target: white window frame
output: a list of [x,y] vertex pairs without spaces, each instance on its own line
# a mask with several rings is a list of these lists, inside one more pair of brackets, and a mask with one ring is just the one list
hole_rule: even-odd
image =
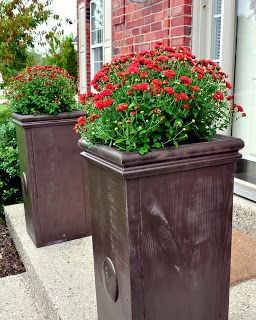
[[[90,47],[91,65],[91,78],[92,80],[96,72],[94,67],[93,54],[93,49],[100,48],[102,47],[102,54],[104,54],[104,35],[102,34],[102,43],[92,44],[92,35],[91,37],[92,28],[91,21],[92,23],[92,18],[91,14],[92,10],[92,4],[96,4],[97,2],[97,0],[92,0],[90,3]],[[103,0],[103,28],[102,30],[104,34],[104,19],[105,21],[104,3],[105,1]],[[103,57],[103,64],[104,62],[104,55]]]
[[79,90],[81,94],[85,93],[87,90],[87,84],[86,63],[86,12],[85,3],[80,3],[78,7],[78,16],[79,30],[78,28],[79,34]]

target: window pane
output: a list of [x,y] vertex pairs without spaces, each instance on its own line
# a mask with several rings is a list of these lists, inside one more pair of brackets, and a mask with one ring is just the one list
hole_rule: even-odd
[[218,15],[222,13],[222,0],[215,0],[214,7],[214,15]]
[[222,21],[221,17],[216,17],[218,18],[214,18],[214,24],[213,41],[213,59],[216,60],[220,59],[221,41],[221,19]]
[[94,48],[93,51],[93,61],[96,62],[102,62],[103,60],[103,48],[101,47],[97,47],[99,48]]
[[95,44],[102,43],[103,39],[102,40],[103,26],[103,0],[96,0],[98,1],[93,1],[91,4],[91,32],[93,32],[96,30],[97,30],[97,34],[96,35],[92,35],[92,44]]
[[96,35],[97,31],[93,31],[92,33],[91,31],[91,41],[92,45],[97,44],[97,37],[96,39],[97,33]]
[[96,39],[97,43],[102,43],[103,41],[103,30],[101,29],[102,30],[97,30],[96,33],[97,35],[96,37],[97,41]]
[[92,49],[92,57],[93,71],[92,78],[96,72],[100,69],[103,63],[103,47],[99,47]]
[[97,30],[96,29],[95,19],[93,16],[91,19],[91,31]]

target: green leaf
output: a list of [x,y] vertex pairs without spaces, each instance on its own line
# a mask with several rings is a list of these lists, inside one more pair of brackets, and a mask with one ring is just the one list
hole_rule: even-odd
[[148,144],[145,144],[141,147],[140,147],[138,151],[140,155],[141,154],[142,155],[148,152],[150,149]]

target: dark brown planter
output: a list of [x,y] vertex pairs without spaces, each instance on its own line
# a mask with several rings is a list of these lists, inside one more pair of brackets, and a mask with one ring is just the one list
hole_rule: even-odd
[[90,219],[86,214],[86,210],[84,182],[82,163],[77,144],[78,137],[73,128],[76,122],[77,118],[85,113],[80,111],[71,113],[61,114],[57,116],[26,116],[13,113],[13,120],[16,125],[20,165],[27,231],[37,247],[43,246],[82,237],[90,234]]
[[87,147],[85,142],[80,141],[80,145],[85,151],[81,153],[88,165],[90,209],[91,213],[98,312],[98,320],[228,320],[228,310],[232,221],[233,181],[234,162],[241,157],[237,151],[243,147],[243,140],[217,135],[214,141],[183,145],[178,150],[174,147],[153,151],[143,156],[133,153],[125,153],[103,146]]

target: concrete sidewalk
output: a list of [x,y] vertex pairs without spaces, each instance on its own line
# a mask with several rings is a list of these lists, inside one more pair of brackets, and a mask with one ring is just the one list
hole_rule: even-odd
[[22,320],[20,319],[28,320],[45,320],[46,318],[42,317],[40,311],[38,309],[35,301],[26,287],[25,282],[27,281],[26,274],[19,274],[21,275],[9,276],[4,278],[0,278],[0,320]]
[[[31,291],[35,302],[39,307],[40,313],[45,319],[56,320],[97,320],[96,300],[94,279],[92,247],[91,238],[85,238],[51,246],[38,249],[36,249],[26,232],[24,216],[23,205],[14,205],[6,208],[6,216],[9,229],[27,271],[26,273],[27,285]],[[232,287],[230,293],[230,313],[229,320],[256,320],[256,280],[251,280]],[[1,304],[9,304],[10,298],[8,295]],[[3,318],[3,320],[9,320],[9,318]],[[0,310],[0,320],[2,315]],[[2,289],[4,291],[5,284]]]

